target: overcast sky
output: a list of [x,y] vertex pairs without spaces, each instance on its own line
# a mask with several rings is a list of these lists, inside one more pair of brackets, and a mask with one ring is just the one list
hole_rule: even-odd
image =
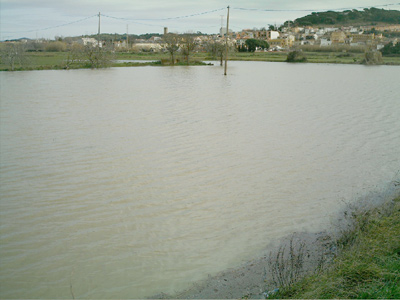
[[54,39],[55,36],[77,36],[98,33],[98,13],[101,12],[101,33],[126,33],[128,28],[129,34],[154,33],[162,33],[164,27],[168,27],[169,31],[182,33],[192,31],[192,32],[217,33],[222,23],[226,24],[227,5],[230,5],[230,29],[236,31],[246,28],[259,28],[266,27],[270,24],[281,24],[287,20],[292,20],[306,15],[314,11],[339,10],[355,8],[360,10],[364,7],[375,7],[400,10],[400,4],[385,6],[397,2],[392,0],[251,0],[124,0],[0,0],[1,21],[1,33],[0,40],[12,39],[21,37]]

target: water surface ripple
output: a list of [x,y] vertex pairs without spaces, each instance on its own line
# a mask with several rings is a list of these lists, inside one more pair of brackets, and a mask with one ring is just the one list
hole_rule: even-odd
[[338,65],[230,62],[227,77],[223,76],[221,67],[145,67],[96,70],[1,72],[0,174],[1,178],[0,222],[0,298],[71,298],[71,289],[76,298],[138,298],[185,288],[195,281],[256,256],[272,241],[294,230],[319,230],[329,225],[329,218],[339,210],[344,201],[351,201],[367,192],[381,188],[398,173],[400,165],[400,88],[397,67],[382,66],[374,67]]

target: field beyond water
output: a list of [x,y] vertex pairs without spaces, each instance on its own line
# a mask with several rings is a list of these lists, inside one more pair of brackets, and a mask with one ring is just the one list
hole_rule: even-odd
[[[15,70],[41,70],[77,68],[88,68],[84,62],[68,65],[67,62],[70,58],[70,53],[66,52],[27,52],[24,58],[24,62],[23,66],[16,63]],[[116,52],[113,58],[110,66],[115,67],[125,67],[149,65],[161,65],[160,61],[168,62],[171,56],[167,53],[138,53]],[[303,51],[306,57],[308,63],[323,63],[346,64],[361,64],[364,58],[364,53],[358,52],[323,52],[313,51]],[[264,52],[246,53],[236,52],[229,54],[228,60],[251,61],[280,62],[286,61],[288,52]],[[215,58],[206,53],[196,53],[191,56],[190,65],[197,65],[204,61],[215,61],[219,58]],[[387,65],[400,65],[400,57],[383,57],[383,63]],[[6,71],[11,70],[11,67],[0,61],[0,71]],[[186,65],[185,60],[178,56],[179,64]]]

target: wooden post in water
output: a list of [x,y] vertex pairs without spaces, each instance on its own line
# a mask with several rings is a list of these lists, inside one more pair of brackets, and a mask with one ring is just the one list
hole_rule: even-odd
[[98,56],[96,60],[96,66],[94,67],[99,68],[100,66],[100,51],[101,53],[100,44],[100,31],[101,33],[100,25],[101,15],[99,11],[98,18],[99,18],[98,23]]
[[227,68],[228,52],[228,41],[229,25],[229,11],[230,7],[228,5],[227,10],[227,22],[226,33],[226,37],[225,54],[225,60],[224,75],[227,75]]
[[100,48],[100,17],[101,15],[99,11],[98,18],[99,18],[98,25],[98,45]]
[[127,23],[127,29],[126,44],[127,52],[129,52],[129,34],[128,33],[129,29],[129,25]]

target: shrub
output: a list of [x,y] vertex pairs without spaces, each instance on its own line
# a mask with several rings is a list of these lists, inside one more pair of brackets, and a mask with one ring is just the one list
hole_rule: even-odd
[[306,56],[304,55],[302,51],[296,50],[289,52],[289,53],[287,57],[286,62],[306,62],[307,60]]
[[51,42],[46,45],[45,50],[45,51],[54,52],[62,52],[66,50],[66,45],[65,43],[60,41],[55,41],[57,42]]
[[365,64],[370,65],[381,64],[383,63],[382,54],[381,52],[377,51],[366,51],[364,55],[364,59],[362,63]]

